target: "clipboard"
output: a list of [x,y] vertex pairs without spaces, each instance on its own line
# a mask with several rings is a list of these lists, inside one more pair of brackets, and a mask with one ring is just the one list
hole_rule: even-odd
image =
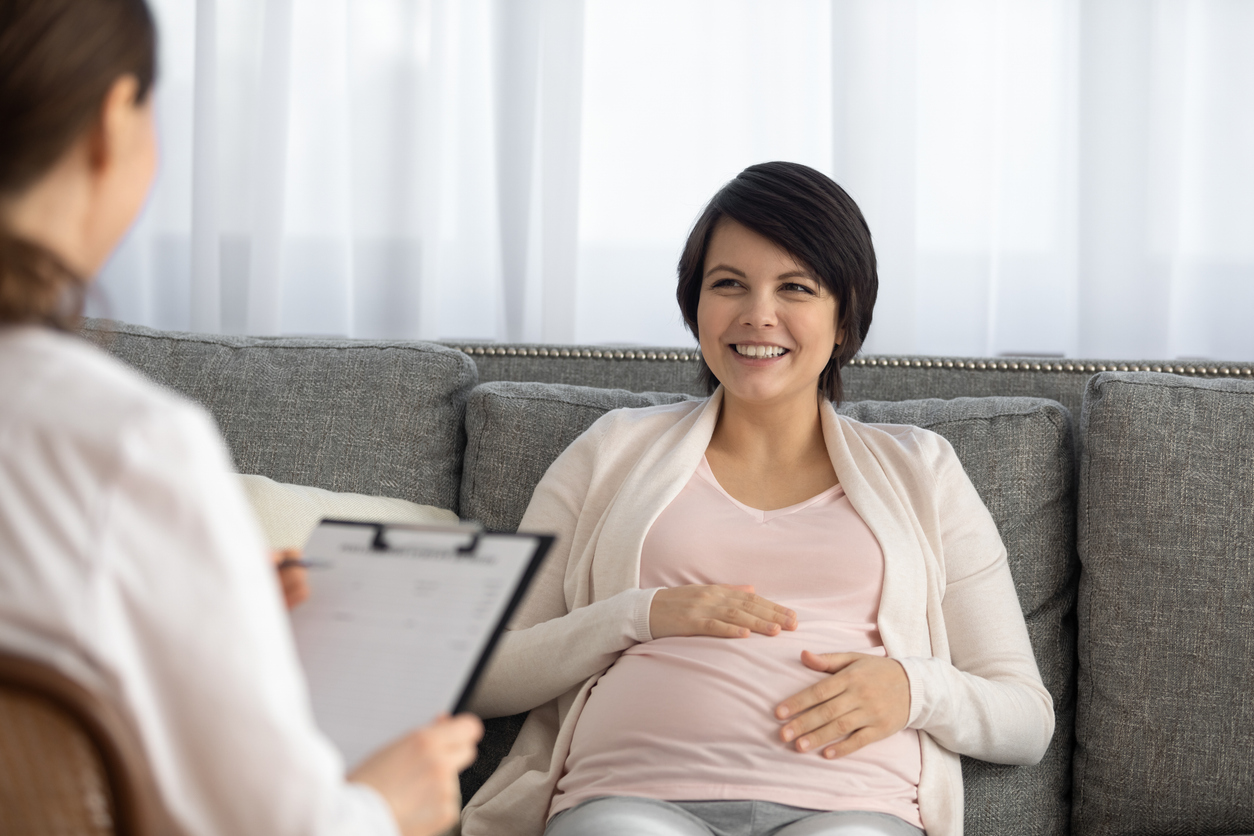
[[310,599],[292,612],[293,635],[309,687],[315,722],[339,749],[350,769],[379,748],[442,714],[464,711],[495,647],[554,540],[548,535],[490,533],[473,526],[424,526],[324,519],[309,538],[303,560],[309,568]]

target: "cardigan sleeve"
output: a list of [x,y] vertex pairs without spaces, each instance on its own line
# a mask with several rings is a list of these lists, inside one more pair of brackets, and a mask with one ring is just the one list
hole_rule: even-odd
[[[650,641],[649,612],[655,590],[632,589],[569,611],[564,584],[581,517],[596,514],[588,509],[588,494],[609,423],[604,416],[566,449],[550,467],[538,484],[518,530],[554,534],[557,538],[527,596],[499,644],[472,701],[471,709],[485,718],[519,713],[543,704],[610,666],[622,651],[636,643]],[[584,518],[581,525],[595,525],[596,520]]]
[[1041,681],[1003,545],[994,522],[948,442],[936,435],[930,470],[935,474],[936,521],[945,580],[942,610],[952,661],[929,656],[900,659],[910,681],[911,707],[908,727],[926,731],[941,745],[954,752],[997,763],[1032,764],[1042,759],[1054,731],[1052,699]]

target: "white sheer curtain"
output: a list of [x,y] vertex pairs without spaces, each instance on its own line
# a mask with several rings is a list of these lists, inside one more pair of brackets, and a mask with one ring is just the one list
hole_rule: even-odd
[[691,221],[714,191],[747,164],[769,159],[795,159],[830,173],[859,201],[871,225],[880,259],[881,290],[869,352],[1254,359],[1254,49],[1254,3],[1244,0],[469,0],[153,0],[163,35],[158,101],[164,156],[158,187],[140,223],[108,268],[93,312],[160,327],[229,332],[688,344],[673,299],[675,261]]

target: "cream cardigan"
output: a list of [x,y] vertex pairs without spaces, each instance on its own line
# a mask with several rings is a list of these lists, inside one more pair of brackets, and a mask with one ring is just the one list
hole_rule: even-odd
[[[959,754],[999,763],[1030,764],[1041,760],[1054,730],[1052,699],[1042,684],[997,529],[948,442],[932,432],[908,426],[862,424],[840,416],[828,403],[820,411],[824,440],[843,490],[883,547],[885,569],[878,624],[887,655],[903,663],[910,683],[909,727],[921,731],[920,813],[929,836],[959,836],[963,828],[963,793]],[[532,709],[511,751],[463,812],[462,836],[537,836],[543,832],[551,796],[564,766],[574,727],[593,685],[624,648],[649,639],[648,614],[654,590],[638,589],[641,544],[655,519],[687,483],[709,444],[721,405],[721,389],[708,400],[610,412],[597,421],[553,463],[537,487],[519,529],[555,533],[558,540],[479,688],[473,709],[490,718]]]

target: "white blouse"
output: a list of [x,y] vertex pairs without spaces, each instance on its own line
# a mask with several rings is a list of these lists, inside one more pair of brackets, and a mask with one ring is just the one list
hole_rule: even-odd
[[345,782],[342,758],[315,726],[279,589],[256,522],[237,483],[225,448],[208,414],[77,338],[34,326],[3,326],[0,334],[0,646],[51,663],[130,713],[167,808],[187,836],[231,834],[397,834],[396,824],[384,800],[371,788]]

